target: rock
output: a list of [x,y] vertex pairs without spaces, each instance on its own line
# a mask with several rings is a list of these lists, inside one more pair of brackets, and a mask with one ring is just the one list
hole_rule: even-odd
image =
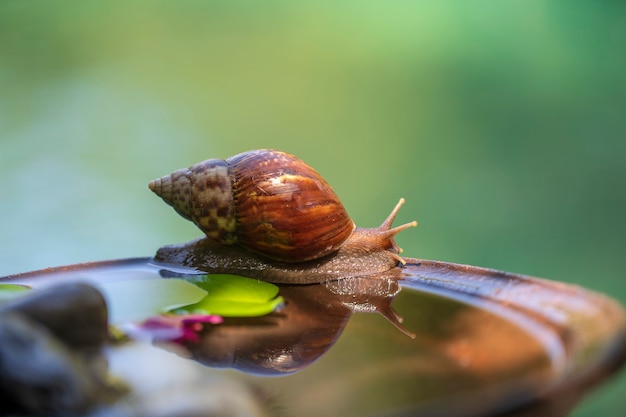
[[55,338],[45,328],[18,314],[4,312],[0,317],[0,402],[1,414],[12,412],[25,415],[69,416],[82,414],[111,395],[111,390],[106,383],[106,375],[101,374],[100,367],[93,367]]
[[267,415],[254,389],[245,384],[226,377],[218,372],[148,344],[131,342],[120,346],[108,346],[107,304],[95,288],[85,284],[71,283],[36,290],[0,306],[0,414],[23,417],[37,416],[56,417],[194,417],[234,416],[259,417]]
[[0,305],[0,414],[11,412],[19,415],[74,416],[83,415],[95,407],[115,400],[124,391],[110,382],[102,350],[108,338],[108,328],[106,303],[98,290],[86,284],[69,283],[36,290]]
[[69,348],[79,350],[98,350],[106,343],[108,336],[107,308],[105,300],[97,289],[89,285],[81,283],[68,283],[35,290],[27,295],[5,304],[0,307],[0,312],[15,312],[32,321],[40,324],[44,327],[59,340],[66,344]]

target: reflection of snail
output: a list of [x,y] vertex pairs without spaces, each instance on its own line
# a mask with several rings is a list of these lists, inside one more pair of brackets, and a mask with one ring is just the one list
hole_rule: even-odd
[[[402,198],[387,219],[377,228],[357,228],[330,186],[315,170],[293,155],[273,150],[258,150],[243,153],[224,160],[210,159],[150,182],[149,187],[180,214],[193,222],[207,235],[207,239],[185,246],[162,248],[157,256],[158,260],[185,264],[201,268],[204,263],[225,271],[286,283],[305,283],[320,282],[345,276],[368,275],[383,272],[405,262],[399,255],[400,249],[393,240],[396,233],[418,224],[414,221],[391,229],[391,224],[404,201]],[[241,246],[249,251],[235,250]]]
[[[195,328],[192,338],[180,338],[175,340],[187,349],[186,355],[210,367],[238,369],[245,372],[270,375],[293,373],[307,367],[316,361],[330,349],[342,333],[353,312],[379,313],[410,338],[416,337],[402,325],[402,319],[390,305],[400,291],[399,281],[404,273],[398,268],[387,272],[373,276],[348,278],[317,285],[282,285],[280,291],[286,305],[279,311],[260,317],[225,317],[221,325],[201,325]],[[163,276],[178,276],[166,270],[161,270]]]

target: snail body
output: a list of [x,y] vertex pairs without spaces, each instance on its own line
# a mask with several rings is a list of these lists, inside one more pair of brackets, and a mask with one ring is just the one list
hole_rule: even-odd
[[[156,260],[173,261],[202,269],[209,265],[227,267],[215,272],[228,272],[257,277],[271,281],[297,283],[325,281],[343,276],[367,275],[386,271],[405,261],[398,255],[400,251],[393,238],[397,233],[417,224],[413,222],[391,229],[391,224],[404,200],[400,201],[394,210],[381,226],[373,229],[357,228],[331,187],[315,170],[293,155],[275,150],[257,150],[239,154],[225,160],[209,159],[150,182],[149,188],[175,209],[180,215],[194,223],[206,234],[206,238],[187,245],[161,248]],[[301,278],[309,273],[310,279]]]

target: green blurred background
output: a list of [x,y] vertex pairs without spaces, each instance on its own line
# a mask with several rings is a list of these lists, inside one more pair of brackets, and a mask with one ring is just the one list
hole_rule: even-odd
[[[626,301],[626,281],[622,264],[626,240],[626,2],[341,2],[209,2],[205,1],[85,2],[3,0],[0,4],[0,171],[3,181],[0,202],[0,275],[84,261],[150,255],[162,244],[180,242],[199,236],[199,232],[148,191],[147,181],[210,157],[225,157],[253,148],[274,147],[294,153],[319,170],[334,187],[358,225],[373,226],[381,222],[400,196],[408,199],[398,221],[418,220],[421,226],[398,237],[407,255],[504,269],[580,284]],[[574,416],[621,416],[625,405],[626,377],[622,376],[586,399]]]

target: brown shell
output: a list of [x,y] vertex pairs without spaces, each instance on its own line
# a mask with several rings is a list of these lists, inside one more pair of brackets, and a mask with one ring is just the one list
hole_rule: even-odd
[[196,224],[208,237],[222,244],[233,244],[236,240],[234,211],[231,183],[226,160],[210,159],[194,165],[187,169],[180,169],[167,176],[149,182],[149,188],[176,210],[180,215]]
[[293,155],[273,150],[257,150],[236,155],[226,160],[208,160],[151,182],[150,188],[184,217],[192,221],[212,239],[224,244],[235,243],[273,259],[286,262],[297,262],[320,258],[337,250],[352,233],[355,227],[342,204],[330,186],[315,170]]

